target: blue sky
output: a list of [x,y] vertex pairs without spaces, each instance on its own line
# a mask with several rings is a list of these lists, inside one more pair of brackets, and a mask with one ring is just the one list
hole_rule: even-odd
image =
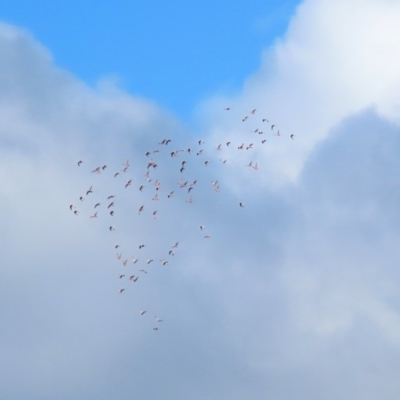
[[397,400],[400,395],[400,298],[399,250],[400,154],[400,3],[390,0],[304,0],[300,3],[218,2],[160,4],[72,2],[56,7],[53,2],[15,2],[3,5],[0,32],[0,230],[1,277],[0,284],[0,398],[16,400],[109,400],[156,400],[295,400]]
[[259,68],[261,51],[284,32],[298,2],[293,0],[275,1],[252,0],[248,1],[187,1],[179,0],[171,2],[159,1],[107,1],[101,2],[89,1],[81,2],[72,0],[60,4],[50,1],[9,1],[2,5],[0,15],[3,21],[16,25],[28,30],[39,41],[50,50],[57,66],[66,69],[92,86],[101,78],[112,76],[118,79],[120,85],[133,94],[152,99],[186,119],[190,119],[193,108],[200,100],[219,90],[234,93],[241,89],[244,78]]

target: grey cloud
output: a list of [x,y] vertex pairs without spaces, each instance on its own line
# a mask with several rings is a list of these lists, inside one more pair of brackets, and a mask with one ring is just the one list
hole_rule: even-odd
[[[3,83],[0,93],[2,112],[0,178],[0,200],[6,211],[1,218],[3,267],[0,290],[0,341],[2,350],[0,395],[12,399],[99,399],[139,397],[143,399],[302,399],[369,399],[398,397],[398,334],[400,327],[397,287],[398,191],[397,169],[399,149],[398,128],[369,110],[342,121],[313,151],[297,181],[279,189],[257,184],[257,177],[232,189],[230,177],[212,154],[210,169],[195,155],[184,155],[189,162],[184,176],[177,171],[183,156],[173,160],[167,151],[157,156],[161,167],[151,174],[161,180],[163,200],[156,204],[160,214],[156,222],[148,212],[139,217],[138,208],[143,202],[153,210],[148,194],[154,188],[149,181],[142,195],[137,188],[146,170],[145,152],[156,147],[161,138],[172,137],[171,149],[196,147],[196,139],[181,123],[149,102],[131,97],[106,83],[92,90],[52,65],[51,57],[25,34],[5,25],[0,36],[0,52],[11,57],[5,72],[21,85],[10,104],[5,100],[14,86]],[[126,256],[154,257],[156,264],[121,296],[118,275],[125,269],[117,262],[113,245],[119,242]],[[112,218],[90,221],[94,199],[103,201],[108,193],[116,194],[115,233],[107,230]],[[200,181],[193,192],[194,204],[188,204],[177,183],[181,176]],[[116,181],[113,175],[128,158],[133,187],[124,188],[125,175]],[[165,268],[158,263],[176,241],[180,242],[175,256]],[[78,197],[93,183],[94,194],[80,205]],[[154,314],[164,319],[159,332],[152,332]],[[109,166],[99,177],[90,171],[105,161]],[[210,181],[220,179],[221,193],[214,192]],[[82,213],[75,217],[68,208],[72,201]],[[198,225],[204,224],[211,239],[204,239]],[[175,198],[167,204],[165,197],[169,190],[175,190]],[[216,139],[212,132],[204,138],[207,144]],[[139,254],[138,245],[143,239],[147,246]],[[244,197],[246,205],[243,210],[237,205]],[[143,317],[138,314],[141,307],[149,311]],[[75,163],[81,158],[85,161],[80,168]]]

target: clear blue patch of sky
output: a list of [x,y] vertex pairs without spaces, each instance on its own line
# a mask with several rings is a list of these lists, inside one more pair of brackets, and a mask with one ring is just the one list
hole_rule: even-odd
[[145,97],[172,111],[185,120],[190,119],[191,112],[198,101],[218,91],[233,92],[239,90],[245,78],[259,67],[261,52],[283,34],[300,0],[169,0],[106,0],[102,1],[86,0],[82,1],[72,0],[60,2],[52,0],[10,0],[2,3],[0,10],[0,19],[28,30],[39,41],[50,50],[57,66],[68,70],[92,86],[102,77],[115,76],[120,79],[120,85],[132,94]]

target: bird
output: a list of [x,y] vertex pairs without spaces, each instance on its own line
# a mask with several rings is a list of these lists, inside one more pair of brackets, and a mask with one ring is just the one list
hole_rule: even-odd
[[89,218],[97,218],[97,212],[94,213],[96,214],[94,214]]
[[177,248],[179,244],[179,241],[175,243],[172,247],[173,248]]
[[137,263],[139,259],[132,258],[132,263],[135,264]]
[[115,227],[114,226],[110,226],[109,229],[111,231],[115,231]]
[[108,206],[107,208],[109,209],[110,207],[114,206],[114,202],[111,202]]
[[81,160],[79,161],[78,161],[77,165],[79,166],[84,162]]
[[204,225],[200,225],[200,230],[203,231],[205,227]]
[[147,311],[145,310],[140,310],[140,315],[144,315]]
[[244,207],[244,203],[242,202],[240,202],[239,205],[240,207]]
[[96,203],[94,207],[95,208],[99,206],[100,206],[101,203]]
[[147,261],[147,264],[149,264],[154,261],[152,260],[154,259],[147,259],[146,263]]
[[86,195],[90,194],[88,193],[93,193],[92,186],[90,186],[90,188],[86,191]]
[[131,179],[127,181],[125,187],[126,188],[131,185],[132,179]]
[[120,289],[119,292],[120,294],[124,292],[126,290],[124,289]]

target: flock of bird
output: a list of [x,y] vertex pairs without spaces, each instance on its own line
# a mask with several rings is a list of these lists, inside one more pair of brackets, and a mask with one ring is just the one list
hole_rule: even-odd
[[[185,202],[191,205],[194,201],[194,197],[200,183],[197,179],[188,179],[186,171],[192,160],[188,161],[189,157],[195,157],[199,166],[209,167],[217,159],[223,164],[228,163],[228,159],[215,157],[215,151],[224,154],[223,150],[227,148],[239,151],[250,151],[267,142],[268,134],[278,138],[282,136],[275,124],[270,124],[268,118],[257,118],[257,110],[253,109],[241,121],[247,125],[250,119],[256,120],[263,128],[258,127],[250,131],[256,136],[257,140],[253,139],[248,143],[244,142],[234,143],[227,141],[208,148],[204,140],[198,140],[193,148],[177,149],[171,139],[164,139],[160,141],[155,149],[149,150],[144,154],[147,163],[143,166],[144,173],[141,179],[137,183],[130,173],[131,164],[129,160],[124,161],[121,166],[109,173],[110,169],[106,163],[89,169],[90,174],[97,176],[107,174],[116,182],[119,191],[126,193],[132,190],[147,194],[137,209],[138,217],[147,213],[150,218],[157,220],[159,213],[156,205],[161,201],[171,201],[175,197],[182,197],[181,193],[186,193]],[[137,283],[141,278],[148,275],[150,266],[157,263],[162,266],[168,266],[172,260],[179,247],[179,240],[172,242],[169,248],[165,249],[165,256],[157,260],[155,256],[142,258],[131,254],[127,257],[120,244],[113,242],[110,246],[115,253],[115,257],[122,270],[116,278],[122,282],[118,292],[122,294],[132,285]],[[77,216],[81,216],[81,205],[90,203],[91,212],[84,217],[94,220],[101,218],[105,219],[104,214],[108,214],[106,226],[111,233],[119,228],[113,222],[120,196],[111,192],[102,198],[96,196],[99,180],[85,189],[69,207],[71,213]],[[158,169],[160,162],[167,160],[174,160],[175,169],[171,169],[179,176],[174,187],[170,187],[166,190],[158,175]],[[218,180],[212,180],[208,187],[215,193],[219,193],[221,189]],[[212,238],[201,223],[197,228],[204,239]],[[153,331],[158,331],[163,319],[154,315]],[[260,168],[258,162],[252,161],[243,165],[256,171]],[[136,248],[138,253],[142,253],[147,243],[139,243]],[[138,315],[142,316],[149,315],[146,309],[140,309]],[[86,165],[82,159],[77,162],[78,167],[82,168]],[[238,201],[238,207],[242,208],[246,207],[244,201]],[[128,265],[135,270],[126,273]],[[231,108],[227,107],[223,111],[230,112]],[[290,139],[294,140],[294,134],[290,134]],[[246,141],[249,136],[247,130]],[[164,154],[164,160],[160,156]]]

